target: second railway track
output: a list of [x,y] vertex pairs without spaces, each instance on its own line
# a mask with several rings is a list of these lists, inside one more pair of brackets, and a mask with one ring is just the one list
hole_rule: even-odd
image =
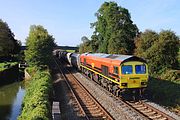
[[85,119],[92,120],[112,120],[114,119],[101,105],[88,91],[80,82],[78,82],[77,78],[72,75],[65,67],[64,69],[62,63],[57,60],[55,60],[56,63],[58,67],[60,72],[62,73],[67,81],[66,82],[70,88],[73,93],[74,96],[80,109],[80,112]]

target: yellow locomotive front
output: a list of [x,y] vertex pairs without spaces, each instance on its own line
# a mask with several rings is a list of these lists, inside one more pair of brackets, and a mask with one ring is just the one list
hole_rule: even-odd
[[137,61],[127,61],[129,62],[125,62],[121,64],[119,69],[120,73],[119,71],[120,81],[120,89],[125,89],[138,90],[141,94],[144,91],[147,86],[148,78],[148,67],[146,63],[145,62]]

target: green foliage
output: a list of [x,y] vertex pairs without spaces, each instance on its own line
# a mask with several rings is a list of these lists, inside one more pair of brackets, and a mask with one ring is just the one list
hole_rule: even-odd
[[0,57],[2,57],[3,55],[3,57],[12,55],[17,54],[20,52],[20,48],[21,44],[20,41],[14,39],[14,35],[10,29],[7,23],[2,21],[0,18]]
[[76,51],[74,50],[66,50],[67,52],[74,53]]
[[170,81],[164,80],[153,78],[152,77],[149,81],[148,86],[149,96],[151,95],[152,100],[164,106],[176,108],[180,110],[178,106],[180,105],[180,85],[178,83]]
[[29,74],[29,75],[33,77],[35,75],[36,71],[38,71],[39,68],[36,66],[32,66],[34,67],[27,67],[26,70]]
[[142,57],[146,56],[146,54],[147,50],[153,46],[155,41],[158,41],[158,35],[155,31],[149,30],[145,30],[145,32],[143,33],[141,33],[136,37],[135,42],[136,49],[135,50],[135,54]]
[[83,43],[81,45],[80,43],[79,52],[82,53],[87,52],[91,52],[92,51],[92,47],[91,42],[86,36],[83,36],[81,39]]
[[94,34],[92,38],[94,38],[95,35],[96,37],[96,39],[91,39],[99,46],[93,51],[97,51],[96,49],[98,48],[98,52],[109,53],[133,54],[134,44],[134,36],[135,38],[138,32],[138,29],[131,19],[131,17],[127,9],[117,5],[117,3],[113,2],[104,2],[106,3],[102,4],[100,8],[96,14],[97,20],[96,22],[91,24],[95,29],[95,30]]
[[175,34],[174,32],[167,30],[162,30],[158,35],[157,33],[153,31],[148,30],[138,36],[135,43],[136,47],[135,54],[138,56],[143,57],[146,59],[149,66],[150,73],[154,75],[158,75],[164,72],[167,68],[172,69],[177,69],[178,63],[177,58],[179,46],[179,39]]
[[[180,67],[180,47],[179,48],[178,57],[179,69]],[[179,45],[180,45],[180,39],[179,41]]]
[[42,70],[44,71],[37,71],[33,76],[30,84],[26,91],[25,97],[24,97],[22,105],[23,107],[22,112],[18,119],[19,120],[48,120],[50,116],[50,108],[49,95],[50,91],[52,88],[51,80],[51,76],[49,72],[50,71],[46,71]]
[[99,42],[98,36],[94,34],[91,36],[91,40],[92,52],[98,52]]
[[2,71],[9,68],[18,64],[17,62],[3,62],[5,63],[0,63],[0,71]]
[[180,70],[166,70],[162,75],[161,73],[161,77],[160,75],[161,79],[162,79],[174,82],[175,83],[176,83],[180,84]]
[[28,35],[26,42],[27,48],[27,50],[25,52],[25,59],[28,63],[31,66],[48,65],[49,65],[51,60],[53,48],[55,46],[54,39],[51,35],[48,34],[47,30],[43,28],[43,27],[39,25],[37,26],[34,25],[30,27],[29,37]]

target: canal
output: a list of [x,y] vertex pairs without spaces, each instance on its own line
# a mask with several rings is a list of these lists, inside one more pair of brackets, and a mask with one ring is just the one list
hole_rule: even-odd
[[16,82],[8,85],[0,86],[0,120],[16,120],[17,118],[21,112],[21,106],[24,94],[25,94],[24,82],[22,81],[20,82]]

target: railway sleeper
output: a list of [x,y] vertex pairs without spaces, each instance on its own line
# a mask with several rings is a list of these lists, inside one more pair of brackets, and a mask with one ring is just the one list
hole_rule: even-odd
[[90,115],[90,116],[87,117],[91,120],[104,120],[108,118],[106,117],[101,115],[95,116]]
[[141,111],[142,110],[144,110],[148,107],[144,106],[146,107],[139,107],[135,109],[137,109]]
[[157,115],[149,116],[150,117],[148,118],[155,119],[162,117],[162,115],[158,114]]
[[87,96],[83,98],[83,100],[88,101],[93,101]]
[[82,105],[83,109],[85,107],[89,108],[90,107],[97,107],[97,105]]
[[103,112],[99,109],[89,110],[91,109],[85,108],[84,109],[84,110],[86,114],[90,114],[95,116],[96,115],[103,114]]
[[145,114],[148,115],[148,116],[156,114],[156,112],[154,111],[150,112]]
[[163,117],[161,118],[156,119],[158,120],[169,120],[167,118]]
[[88,106],[90,107],[85,106],[90,110],[95,110],[100,108],[96,106],[97,107]]
[[84,106],[89,105],[87,106],[91,106],[95,105],[94,102],[87,102],[84,104],[83,102]]
[[148,109],[141,112],[146,113],[152,112],[152,110],[150,109]]
[[95,108],[91,107],[86,108],[91,111],[95,111],[94,112],[98,110],[98,112],[102,112],[101,111],[98,107]]
[[133,104],[131,105],[135,108],[143,107],[143,105],[141,104],[137,105],[133,105]]

